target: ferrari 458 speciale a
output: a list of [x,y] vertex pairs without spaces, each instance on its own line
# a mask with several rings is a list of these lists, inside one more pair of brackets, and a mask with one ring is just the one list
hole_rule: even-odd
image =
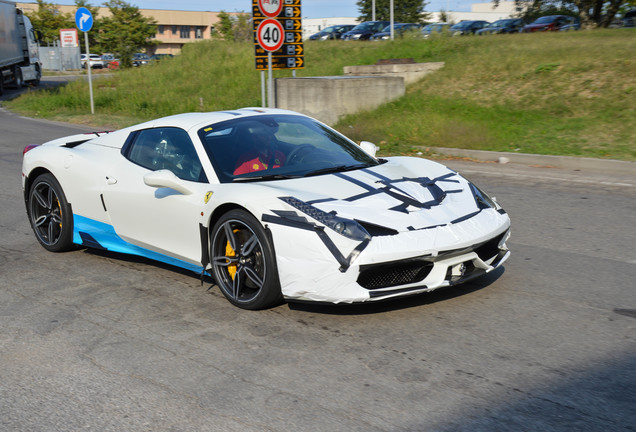
[[65,251],[79,246],[137,255],[210,275],[231,304],[247,309],[267,308],[286,300],[343,303],[374,301],[417,294],[466,281],[500,267],[508,257],[509,217],[499,204],[458,173],[438,163],[416,157],[376,157],[376,146],[367,142],[357,144],[321,122],[294,112],[276,109],[247,108],[228,111],[174,115],[112,132],[75,135],[24,148],[22,179],[27,214],[38,242],[50,252]]

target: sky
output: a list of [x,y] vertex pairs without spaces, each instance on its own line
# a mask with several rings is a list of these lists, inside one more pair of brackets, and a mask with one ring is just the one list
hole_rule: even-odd
[[[190,0],[185,3],[173,0],[125,0],[129,3],[143,9],[189,10],[204,11],[251,12],[252,0]],[[302,0],[301,5],[302,17],[309,18],[354,17],[359,17],[359,11],[355,0]],[[471,3],[459,0],[429,0],[425,10],[429,12],[437,12],[441,9],[455,11],[469,11]],[[58,4],[73,5],[74,0],[49,0],[49,2]],[[105,0],[89,0],[90,5],[101,6]],[[488,0],[475,0],[479,2]]]

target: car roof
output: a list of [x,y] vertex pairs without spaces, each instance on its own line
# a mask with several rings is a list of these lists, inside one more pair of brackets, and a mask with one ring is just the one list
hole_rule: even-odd
[[243,117],[241,118],[275,114],[296,115],[303,115],[296,112],[279,109],[273,109],[254,107],[249,107],[233,110],[199,113],[186,113],[173,115],[153,120],[103,135],[92,140],[91,143],[111,147],[121,147],[127,136],[134,131],[159,127],[175,127],[183,129],[187,131],[193,130],[197,130],[205,126],[236,118]]

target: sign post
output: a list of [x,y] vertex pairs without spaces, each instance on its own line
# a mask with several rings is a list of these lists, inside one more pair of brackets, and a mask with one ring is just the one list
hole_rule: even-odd
[[257,29],[257,39],[260,46],[268,52],[268,107],[274,108],[273,93],[272,62],[272,52],[278,50],[283,45],[285,34],[285,32],[280,22],[275,19],[269,18],[260,22]]
[[[269,74],[268,81],[268,106],[273,107],[275,102],[273,97],[272,70],[292,69],[295,77],[295,70],[304,68],[304,49],[302,39],[302,21],[300,6],[301,0],[253,0],[253,14],[256,69],[262,71],[267,70]],[[263,100],[263,106],[267,105]],[[264,84],[262,90],[264,94]]]
[[93,17],[91,12],[86,7],[81,7],[76,11],[75,18],[76,25],[80,31],[84,32],[85,38],[86,53],[87,59],[86,65],[88,76],[90,100],[91,114],[94,114],[94,104],[92,84],[92,80],[90,58],[90,53],[88,35],[88,31],[93,27]]

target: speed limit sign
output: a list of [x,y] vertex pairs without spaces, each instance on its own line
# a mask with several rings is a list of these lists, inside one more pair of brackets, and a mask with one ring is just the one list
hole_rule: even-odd
[[285,33],[282,24],[278,21],[274,19],[264,19],[259,25],[257,29],[257,37],[259,45],[266,51],[274,52],[281,48],[284,42],[284,37]]

